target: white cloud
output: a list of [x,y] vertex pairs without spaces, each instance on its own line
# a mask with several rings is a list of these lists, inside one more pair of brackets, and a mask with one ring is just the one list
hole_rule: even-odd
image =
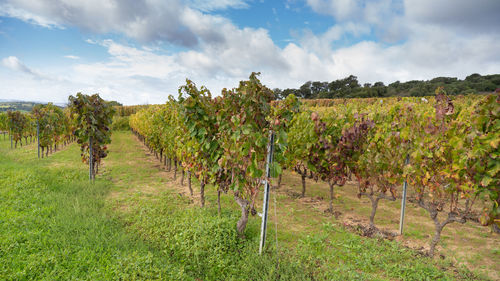
[[332,16],[338,24],[349,22],[360,24],[370,24],[379,38],[384,41],[393,42],[408,38],[407,33],[411,32],[412,25],[425,25],[429,28],[438,27],[445,27],[456,32],[467,32],[472,34],[481,33],[500,33],[500,18],[497,14],[500,10],[500,0],[478,0],[474,1],[466,0],[375,0],[371,1],[363,0],[305,0],[311,9],[318,13]]
[[6,67],[7,67],[13,70],[19,71],[30,74],[33,73],[30,69],[23,64],[17,57],[13,56],[8,56],[10,57],[5,58],[2,60],[2,64]]
[[180,45],[193,46],[197,44],[197,37],[181,23],[180,16],[187,7],[178,0],[113,0],[109,1],[93,0],[80,1],[66,0],[39,0],[35,1],[23,0],[5,0],[5,4],[1,4],[2,15],[18,18],[25,21],[43,26],[75,26],[91,32],[100,33],[119,32],[143,42],[150,42],[158,40],[170,41]]
[[39,15],[36,11],[34,12],[20,8],[16,7],[18,5],[12,5],[8,3],[0,3],[0,16],[3,16],[17,18],[26,22],[42,26],[48,28],[64,28],[56,22],[42,15]]
[[428,0],[404,0],[405,12],[408,20],[418,23],[445,26],[452,29],[461,29],[461,31],[466,31],[474,33],[478,33],[492,32],[498,34],[500,33],[500,18],[498,15],[500,11],[500,1],[496,0],[442,0],[438,1]]
[[[163,103],[169,94],[176,96],[178,87],[184,83],[186,78],[190,78],[199,85],[205,85],[217,96],[224,87],[236,87],[240,79],[246,79],[252,71],[262,71],[261,81],[271,88],[298,87],[306,81],[313,80],[329,81],[355,74],[361,82],[372,82],[381,81],[388,83],[396,80],[427,79],[437,76],[453,76],[464,77],[474,72],[486,74],[498,72],[500,61],[500,55],[494,47],[500,45],[500,39],[486,36],[480,36],[472,38],[461,38],[455,35],[449,35],[443,30],[425,34],[401,44],[387,47],[383,44],[368,41],[318,54],[314,49],[291,43],[281,50],[265,40],[268,36],[264,31],[257,32],[250,38],[240,44],[230,41],[222,49],[212,48],[192,50],[171,54],[159,54],[153,49],[137,48],[107,40],[97,43],[109,52],[109,60],[96,63],[76,63],[69,69],[52,70],[54,80],[27,79],[15,74],[34,72],[14,57],[4,58],[2,64],[12,70],[8,75],[0,75],[0,84],[7,85],[0,90],[0,96],[5,97],[14,93],[20,97],[35,93],[46,100],[65,101],[68,95],[81,91],[87,93],[100,93],[104,98],[117,100],[126,104]],[[242,45],[254,46],[257,51],[244,55],[240,55]],[[242,37],[235,36],[235,42],[246,36],[245,31],[236,29]],[[14,86],[19,83],[23,85],[18,88]]]
[[336,49],[336,43],[340,41],[349,35],[358,38],[364,35],[370,34],[371,30],[367,24],[355,24],[351,22],[343,24],[338,24],[331,27],[326,31],[322,34],[318,35],[307,29],[304,30],[302,34],[298,36],[299,38],[300,46],[306,50],[314,53],[322,57],[328,56],[332,51],[332,49]]
[[72,59],[73,60],[77,60],[81,58],[79,56],[71,55],[65,55],[64,58]]
[[[46,1],[38,1],[32,5],[26,0],[9,0],[6,5],[16,5],[16,11],[28,11],[32,16],[24,16],[29,22],[51,27],[73,25],[98,33],[117,32],[145,42],[159,41],[188,47],[175,52],[162,52],[161,44],[134,46],[110,40],[86,39],[87,43],[105,48],[109,55],[108,59],[95,63],[85,63],[74,59],[71,65],[60,69],[48,66],[44,71],[51,80],[37,78],[38,74],[14,57],[3,58],[2,63],[6,68],[0,70],[1,96],[12,94],[28,95],[34,92],[48,100],[65,101],[68,95],[81,91],[87,93],[99,92],[104,98],[117,100],[126,104],[163,103],[169,94],[176,96],[178,87],[189,77],[199,85],[206,85],[216,96],[223,87],[235,87],[253,71],[262,71],[262,82],[272,88],[298,87],[308,80],[332,81],[353,74],[363,83],[381,81],[388,83],[397,80],[428,79],[438,76],[457,76],[462,78],[474,72],[485,74],[498,72],[500,68],[500,53],[496,50],[500,43],[500,36],[491,36],[497,31],[488,29],[488,21],[477,23],[467,14],[468,4],[461,0],[457,2],[453,15],[465,19],[462,25],[450,17],[441,16],[438,11],[445,8],[430,1],[405,1],[381,0],[369,2],[363,1],[345,1],[307,0],[313,10],[335,17],[336,24],[331,26],[323,34],[315,34],[309,30],[302,31],[297,41],[281,48],[275,45],[267,29],[238,27],[225,17],[205,12],[219,9],[246,8],[246,1],[211,1],[206,7],[195,9],[179,1],[144,0],[119,2],[111,1],[101,5],[94,1],[80,2],[65,0],[55,0],[56,4]],[[347,45],[342,41],[346,37],[357,38],[358,43]],[[366,35],[375,35],[380,41],[362,40]],[[490,9],[496,8],[492,1],[480,0]],[[490,11],[472,7],[470,11],[480,10],[490,16]],[[18,83],[22,83],[21,87],[14,87]],[[44,18],[53,19],[51,23]]]
[[48,77],[37,72],[28,67],[17,58],[18,57],[12,56],[10,56],[3,59],[2,60],[2,64],[7,68],[11,70],[25,74],[30,76],[36,79],[48,79]]
[[371,1],[361,0],[308,0],[306,1],[312,10],[320,14],[329,15],[333,17],[338,24],[343,25],[347,23],[355,25],[364,26],[369,25],[379,38],[379,39],[389,43],[405,39],[406,28],[406,22],[400,20],[405,10],[403,5],[400,0],[375,0]]
[[307,0],[307,2],[315,12],[323,14],[328,14],[333,16],[339,20],[355,20],[360,15],[359,12],[361,10],[363,1],[355,0]]
[[185,18],[191,16],[199,10],[203,12],[221,10],[229,8],[245,8],[249,6],[242,0],[217,0],[207,1],[193,0],[185,2],[178,0],[113,0],[109,1],[93,0],[80,1],[66,0],[40,0],[36,1],[22,0],[5,0],[4,4],[0,4],[0,15],[17,18],[31,23],[46,27],[61,27],[66,25],[78,27],[91,32],[100,33],[118,32],[145,43],[160,41],[166,41],[178,45],[191,47],[198,45],[199,37],[209,42],[214,39],[217,43],[221,36],[217,30],[210,30],[206,27],[198,26],[193,31],[193,25]]
[[[323,34],[305,33],[301,41],[301,46],[310,52],[319,55],[323,64],[327,65],[331,72],[345,76],[352,74],[357,75],[362,81],[371,82],[379,81],[389,82],[397,80],[426,79],[443,75],[464,77],[474,72],[483,73],[497,73],[500,68],[500,56],[495,49],[500,43],[500,19],[497,14],[500,9],[500,0],[480,0],[476,1],[460,0],[445,0],[441,1],[423,0],[377,0],[373,1],[351,0],[307,0],[308,4],[315,12],[332,16],[337,23]],[[366,41],[340,48],[335,47],[334,42],[345,33],[354,36],[367,34],[371,32],[377,37],[378,41]],[[357,34],[354,27],[359,28]],[[351,29],[344,28],[350,25]]]
[[204,0],[190,0],[188,1],[191,7],[198,9],[202,11],[211,12],[209,11],[224,10],[229,8],[238,9],[242,9],[247,8],[250,6],[243,0],[208,0],[210,1]]
[[[65,79],[88,85],[97,85],[94,90],[111,95],[120,96],[120,101],[127,103],[141,103],[140,97],[146,97],[151,102],[161,103],[165,101],[168,94],[177,95],[177,89],[188,78],[205,85],[217,95],[223,87],[237,87],[239,80],[247,78],[252,71],[262,71],[267,74],[282,70],[285,71],[289,67],[279,49],[273,45],[265,31],[240,30],[236,29],[231,31],[239,33],[239,37],[234,35],[234,42],[230,41],[231,46],[222,48],[212,48],[208,47],[200,51],[190,50],[169,55],[163,54],[156,54],[154,50],[137,48],[120,44],[108,39],[98,43],[106,48],[111,57],[109,61],[90,64],[78,64],[74,66],[70,76]],[[243,56],[238,55],[245,46],[249,46],[256,52]],[[265,53],[263,57],[257,60],[257,52]],[[227,27],[230,33],[232,28]]]

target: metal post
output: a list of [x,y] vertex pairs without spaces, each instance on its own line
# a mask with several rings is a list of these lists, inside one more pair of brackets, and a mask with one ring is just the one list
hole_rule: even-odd
[[[399,230],[399,234],[402,235],[403,233],[404,219],[406,202],[407,192],[407,180],[406,177],[403,185],[403,189],[401,205],[401,213]],[[409,155],[407,155],[405,162],[405,166],[409,164]]]
[[274,132],[270,131],[268,150],[267,156],[266,171],[266,176],[264,194],[263,205],[263,209],[261,229],[261,233],[259,250],[259,254],[262,254],[262,251],[265,245],[266,235],[266,231],[268,212],[269,199],[270,181],[269,182],[270,176],[270,170],[273,158],[274,144]]
[[93,160],[92,143],[92,138],[93,137],[89,136],[89,180],[92,181],[93,179]]
[[39,131],[39,121],[37,121],[37,144],[38,154],[38,158],[40,158],[40,146]]

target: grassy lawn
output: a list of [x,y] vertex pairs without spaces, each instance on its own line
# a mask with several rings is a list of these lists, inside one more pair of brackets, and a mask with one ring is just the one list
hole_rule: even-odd
[[[258,256],[260,217],[251,217],[244,240],[236,234],[235,224],[239,217],[239,211],[230,193],[222,197],[223,213],[218,216],[216,205],[216,193],[212,187],[208,188],[207,208],[198,207],[198,196],[189,197],[186,186],[180,184],[180,173],[175,181],[172,172],[166,172],[129,132],[115,132],[108,156],[94,184],[89,184],[86,164],[81,163],[79,148],[73,144],[43,159],[36,159],[36,146],[30,145],[11,151],[9,141],[0,137],[0,280],[146,280],[150,279],[179,280],[445,280],[465,279],[476,280],[482,277],[451,265],[449,260],[432,260],[400,246],[399,242],[364,238],[343,228],[341,221],[281,192],[272,194],[270,205],[270,218],[267,250],[263,256]],[[277,222],[278,248],[275,241],[275,222]],[[491,255],[498,255],[498,250],[491,249]],[[274,216],[274,198],[278,215]],[[194,180],[195,193],[198,186]]]

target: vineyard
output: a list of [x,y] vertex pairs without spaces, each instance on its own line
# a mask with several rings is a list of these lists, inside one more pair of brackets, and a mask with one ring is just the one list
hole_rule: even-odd
[[[56,152],[59,146],[65,146],[76,140],[81,145],[81,154],[83,162],[89,163],[91,172],[90,177],[94,178],[102,158],[106,157],[106,144],[109,144],[111,133],[110,128],[115,109],[107,102],[103,100],[97,95],[88,96],[78,93],[75,97],[69,96],[70,106],[63,110],[51,103],[35,105],[30,113],[24,113],[20,111],[9,111],[0,114],[0,129],[5,135],[9,133],[11,141],[11,148],[16,148],[23,145],[22,139],[24,138],[26,144],[31,143],[36,140],[38,149],[38,158],[48,157],[49,153]],[[92,149],[92,139],[95,145]]]
[[402,183],[408,181],[413,198],[435,224],[435,232],[430,242],[429,255],[433,256],[443,230],[450,223],[464,223],[471,217],[477,200],[483,204],[477,219],[484,225],[490,225],[498,233],[500,224],[500,160],[498,156],[500,141],[500,97],[495,95],[483,96],[461,96],[451,101],[442,88],[437,88],[435,98],[408,98],[339,100],[328,107],[312,108],[304,107],[299,111],[299,102],[292,94],[285,100],[272,103],[272,92],[263,86],[253,74],[248,81],[241,82],[239,88],[223,91],[221,97],[213,98],[206,88],[199,89],[190,81],[179,89],[179,101],[171,100],[166,104],[142,110],[131,117],[131,127],[158,157],[160,161],[174,163],[174,170],[180,169],[201,181],[201,204],[203,208],[205,185],[210,182],[220,195],[230,192],[241,209],[241,217],[237,224],[238,232],[243,235],[249,214],[256,214],[256,199],[263,181],[268,131],[275,132],[276,158],[271,172],[281,180],[282,169],[291,169],[302,176],[302,197],[306,196],[306,178],[324,181],[330,186],[329,212],[334,212],[335,187],[344,186],[347,181],[356,181],[358,197],[368,197],[371,203],[370,230],[377,231],[375,218],[379,200],[395,200],[399,196]]
[[22,148],[24,138],[24,146],[36,142],[38,137],[39,146],[42,152],[40,157],[48,156],[49,152],[57,151],[58,146],[69,144],[72,140],[72,130],[70,118],[68,111],[64,111],[60,108],[50,103],[46,105],[39,104],[34,106],[31,113],[23,113],[19,111],[9,111],[4,113],[0,113],[0,130],[5,133],[4,138],[9,133],[11,141],[11,148],[17,148],[19,144]]
[[[498,236],[500,224],[500,161],[498,157],[500,142],[500,95],[451,96],[439,87],[433,97],[410,97],[303,101],[290,94],[284,100],[276,100],[275,93],[260,82],[254,73],[236,88],[223,90],[218,96],[188,80],[179,89],[178,96],[169,98],[164,104],[145,106],[113,106],[96,95],[77,94],[69,97],[69,105],[65,110],[51,104],[35,106],[31,113],[14,112],[0,113],[0,131],[7,132],[8,137],[0,138],[0,164],[5,175],[0,181],[0,211],[5,215],[0,221],[5,226],[0,232],[0,279],[76,279],[263,280],[459,280],[496,279],[500,276],[496,265],[499,260]],[[267,242],[262,254],[258,252],[264,185],[272,182]],[[481,267],[459,253],[467,251],[479,256]],[[400,218],[401,204],[408,204],[405,223]],[[41,161],[36,156],[36,147],[41,148]],[[417,246],[405,244],[409,237]],[[483,245],[471,249],[479,241]],[[45,226],[38,226],[37,217]]]

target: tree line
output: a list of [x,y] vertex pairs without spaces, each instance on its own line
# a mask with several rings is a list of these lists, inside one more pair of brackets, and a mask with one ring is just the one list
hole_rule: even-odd
[[382,82],[360,84],[357,77],[353,75],[340,79],[329,82],[313,81],[309,81],[305,83],[297,89],[291,88],[283,89],[275,88],[274,91],[278,99],[282,99],[291,94],[304,99],[322,99],[345,98],[359,98],[380,97],[403,96],[433,96],[435,88],[442,87],[448,93],[452,95],[463,94],[489,93],[497,91],[500,91],[500,74],[488,75],[483,76],[476,73],[468,76],[463,80],[453,77],[437,77],[427,81],[415,80],[404,82],[396,81],[387,85]]

